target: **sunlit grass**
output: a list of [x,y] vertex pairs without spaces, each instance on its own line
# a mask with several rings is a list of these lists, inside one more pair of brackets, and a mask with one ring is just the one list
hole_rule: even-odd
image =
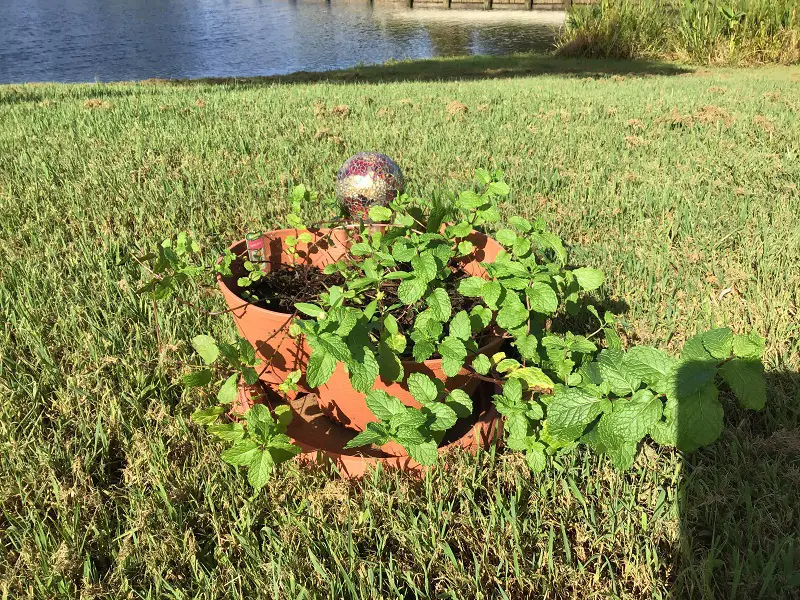
[[[0,593],[5,597],[295,598],[340,597],[546,598],[789,597],[800,583],[800,506],[798,502],[800,425],[800,69],[720,70],[645,76],[641,65],[514,59],[470,60],[468,77],[518,75],[517,79],[379,83],[380,69],[369,70],[370,83],[323,83],[44,85],[0,87],[0,403]],[[723,439],[685,464],[679,455],[647,446],[630,473],[615,473],[603,459],[582,452],[559,459],[542,476],[532,476],[516,457],[493,453],[452,458],[452,466],[421,481],[389,473],[349,483],[328,472],[287,468],[255,499],[241,476],[219,461],[217,445],[187,419],[197,399],[183,393],[178,376],[190,336],[203,331],[233,333],[229,319],[210,320],[174,303],[160,308],[163,354],[157,348],[151,304],[134,294],[140,274],[129,253],[187,228],[214,250],[253,228],[279,225],[291,186],[302,181],[330,195],[336,169],[347,156],[365,149],[384,151],[402,165],[414,194],[433,195],[462,189],[476,166],[504,168],[512,191],[505,215],[543,216],[572,247],[573,262],[596,265],[608,272],[606,303],[624,307],[629,337],[671,348],[699,329],[724,324],[766,336],[770,406],[756,417],[730,412]],[[419,75],[437,64],[391,66],[398,79]],[[218,308],[221,300],[203,296],[198,301]],[[443,72],[457,76],[457,62],[449,61]],[[453,100],[468,110],[447,111]]]

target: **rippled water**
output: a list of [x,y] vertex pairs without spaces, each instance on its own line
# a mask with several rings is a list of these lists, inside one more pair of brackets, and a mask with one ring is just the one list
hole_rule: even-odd
[[0,0],[0,82],[49,81],[65,82],[127,80],[161,77],[165,78],[243,76],[281,74],[301,70],[318,71],[397,59],[463,54],[497,54],[548,49],[564,14],[547,12],[408,9],[394,5],[377,3],[373,9],[368,2],[263,0]]

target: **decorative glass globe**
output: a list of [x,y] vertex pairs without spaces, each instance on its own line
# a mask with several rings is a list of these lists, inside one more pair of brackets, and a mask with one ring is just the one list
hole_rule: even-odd
[[386,206],[404,190],[404,177],[398,165],[386,155],[374,152],[362,152],[347,159],[338,172],[336,180],[336,195],[346,214],[355,219],[367,220],[370,208],[374,206]]

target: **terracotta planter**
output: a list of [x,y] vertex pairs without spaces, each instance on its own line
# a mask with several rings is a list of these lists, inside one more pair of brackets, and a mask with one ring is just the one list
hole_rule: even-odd
[[[317,389],[320,407],[328,416],[341,424],[358,431],[363,431],[367,423],[377,420],[366,405],[365,396],[352,388],[343,364],[339,363],[329,381]],[[452,378],[443,373],[441,359],[431,359],[421,363],[411,360],[402,362],[405,376],[402,382],[385,381],[378,377],[373,388],[383,390],[397,398],[404,404],[411,407],[420,408],[420,404],[414,400],[408,390],[407,379],[411,373],[422,373],[442,381],[447,391],[460,388],[470,395],[474,392],[480,380],[465,369]],[[486,272],[479,262],[492,262],[503,248],[499,243],[481,233],[474,232],[468,238],[476,248],[474,254],[462,264],[462,268],[470,275],[484,277]],[[479,350],[480,353],[491,354],[498,351],[504,340],[496,336],[489,336]]]
[[[259,358],[268,366],[259,377],[271,387],[280,384],[289,372],[296,370],[305,372],[310,350],[303,338],[289,338],[288,331],[292,314],[276,312],[250,305],[233,291],[234,279],[218,277],[218,284],[241,335],[253,345]],[[366,406],[363,395],[353,390],[343,366],[339,364],[330,381],[318,389],[320,407],[330,416],[342,424],[360,431],[375,418]],[[309,244],[297,245],[298,255],[294,262],[322,267],[346,255],[348,242],[345,231],[338,229],[322,229],[311,232],[315,239]],[[429,360],[421,364],[413,361],[404,362],[405,373],[422,372],[444,381],[448,390],[460,387],[468,393],[473,392],[479,381],[465,370],[450,379],[441,371],[441,360]],[[481,233],[473,232],[467,239],[473,243],[475,249],[472,255],[461,264],[469,275],[486,276],[485,270],[478,263],[493,261],[502,247],[495,241]],[[266,233],[267,270],[274,269],[293,260],[285,251],[284,238],[300,233],[295,229],[285,229]],[[408,392],[405,383],[384,382],[378,379],[375,384],[376,389],[384,389],[410,406],[419,407]],[[494,337],[479,351],[489,353],[498,349],[503,341]],[[242,254],[246,251],[245,241],[241,240],[230,247],[235,254]],[[297,387],[303,392],[310,391],[303,376]]]
[[[388,444],[380,448],[372,447],[349,449],[343,447],[355,436],[354,432],[334,423],[320,410],[314,394],[300,395],[289,401],[293,416],[287,432],[295,444],[302,448],[302,452],[294,459],[303,464],[334,464],[342,476],[348,478],[359,477],[379,465],[389,468],[420,473],[427,468],[418,463],[405,454],[387,453]],[[487,448],[491,442],[502,440],[502,423],[490,400],[494,387],[490,384],[485,384],[475,392],[475,402],[477,417],[473,423],[464,423],[455,440],[438,448],[440,455],[458,449],[476,453],[478,448]],[[265,393],[264,388],[259,395],[253,386],[240,386],[240,399],[236,402],[238,410],[246,410],[254,401],[266,403],[273,407],[280,402]]]
[[[218,284],[241,336],[247,339],[256,351],[258,357],[268,366],[260,376],[261,380],[270,385],[277,385],[283,382],[287,374],[295,370],[305,370],[310,350],[302,338],[295,339],[288,336],[288,330],[293,315],[269,310],[251,305],[234,292],[236,275],[232,278],[217,277]],[[265,233],[266,270],[276,269],[283,264],[309,264],[321,267],[337,260],[346,254],[345,235],[341,230],[322,229],[311,232],[314,238],[310,244],[297,244],[298,257],[294,258],[285,252],[284,240],[290,235],[298,236],[300,230],[286,229]],[[246,252],[245,240],[241,240],[229,248],[240,256]],[[301,391],[309,391],[303,377],[298,386]]]

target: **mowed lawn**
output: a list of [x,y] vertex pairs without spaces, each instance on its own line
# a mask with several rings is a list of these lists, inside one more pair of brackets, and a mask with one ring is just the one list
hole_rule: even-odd
[[[388,66],[341,74],[329,83],[309,77],[284,80],[170,84],[13,85],[0,87],[0,577],[0,598],[793,598],[800,591],[800,68],[735,70],[660,68],[631,63],[588,63],[523,57]],[[721,441],[689,458],[645,444],[631,472],[615,472],[607,461],[583,450],[554,460],[543,475],[531,475],[520,458],[497,451],[450,457],[450,467],[421,479],[380,471],[361,481],[345,481],[329,469],[282,468],[262,493],[253,497],[244,477],[219,459],[220,446],[187,418],[202,399],[180,387],[181,362],[192,356],[187,341],[197,333],[234,334],[230,318],[211,319],[169,301],[158,308],[163,349],[158,351],[151,302],[134,294],[142,275],[131,257],[180,230],[191,230],[213,253],[251,229],[276,227],[287,212],[287,191],[300,181],[331,195],[336,170],[346,157],[360,150],[379,150],[395,158],[405,171],[412,194],[430,197],[464,189],[475,167],[502,167],[512,188],[504,214],[545,218],[571,247],[571,263],[598,266],[608,273],[600,302],[622,314],[626,339],[674,349],[698,329],[726,325],[743,332],[753,329],[767,338],[768,407],[758,415],[729,408]],[[194,300],[219,309],[221,299],[205,291]],[[413,81],[441,74],[464,81]]]

